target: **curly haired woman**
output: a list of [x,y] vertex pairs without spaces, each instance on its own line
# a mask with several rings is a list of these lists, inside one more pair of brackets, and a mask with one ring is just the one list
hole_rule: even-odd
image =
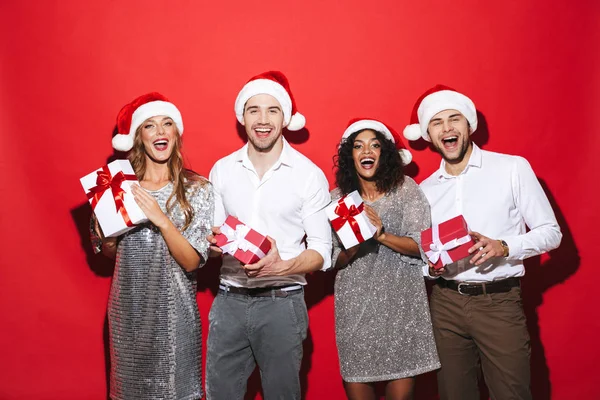
[[422,269],[426,259],[420,250],[420,232],[430,226],[430,211],[428,202],[416,183],[404,174],[403,164],[411,161],[410,152],[401,148],[399,137],[393,130],[381,122],[373,119],[356,119],[351,121],[342,138],[335,161],[337,188],[332,191],[333,202],[357,189],[364,201],[367,216],[377,230],[373,238],[346,250],[334,239],[333,263],[338,270],[335,285],[335,304],[336,336],[342,377],[348,399],[376,399],[375,382],[384,382],[386,399],[412,399],[415,376],[436,369],[440,366],[434,342]]

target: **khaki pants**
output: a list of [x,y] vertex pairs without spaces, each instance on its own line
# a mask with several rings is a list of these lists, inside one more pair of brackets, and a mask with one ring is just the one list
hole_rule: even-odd
[[453,290],[435,285],[430,299],[431,314],[437,348],[442,367],[438,374],[438,386],[441,400],[480,400],[477,380],[480,362],[484,377],[492,399],[497,400],[522,399],[531,399],[530,384],[530,341],[521,299],[521,288],[513,287],[509,292],[472,296],[463,295]]

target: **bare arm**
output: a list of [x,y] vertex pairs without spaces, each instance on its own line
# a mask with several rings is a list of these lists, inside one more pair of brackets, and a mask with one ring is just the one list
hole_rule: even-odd
[[403,236],[401,237],[391,234],[384,232],[376,238],[377,241],[395,251],[403,254],[418,257],[420,256],[420,251],[418,245],[412,238]]
[[339,269],[343,268],[349,264],[354,258],[358,252],[360,244],[347,249],[340,249],[335,262],[334,268]]

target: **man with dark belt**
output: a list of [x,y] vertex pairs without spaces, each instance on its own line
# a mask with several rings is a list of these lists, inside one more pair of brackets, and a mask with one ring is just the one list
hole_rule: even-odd
[[[235,102],[237,120],[244,126],[249,142],[239,150],[217,162],[209,174],[215,193],[215,225],[221,225],[229,214],[270,238],[272,247],[263,259],[252,265],[244,265],[229,255],[223,256],[219,292],[210,310],[207,355],[206,392],[208,400],[228,400],[243,399],[248,379],[257,363],[260,369],[264,399],[301,399],[299,374],[303,352],[302,343],[307,334],[308,318],[303,289],[306,273],[331,267],[331,229],[324,209],[330,202],[329,185],[322,171],[307,158],[291,147],[282,135],[283,129],[298,130],[304,126],[304,117],[298,113],[286,77],[278,71],[271,71],[252,78],[241,90]],[[213,228],[213,234],[221,233],[218,228]],[[214,235],[207,238],[214,245]],[[211,246],[213,252],[219,252],[218,248]]]
[[475,106],[469,97],[439,84],[422,95],[415,105],[410,126],[403,133],[408,140],[415,140],[421,137],[430,142],[442,158],[440,168],[420,184],[430,203],[433,224],[438,224],[460,214],[464,216],[471,230],[470,234],[476,243],[469,250],[473,255],[436,271],[430,265],[424,267],[424,274],[431,278],[439,278],[433,289],[430,304],[435,337],[442,368],[438,373],[438,385],[441,399],[479,400],[477,378],[480,364],[492,399],[531,399],[530,386],[530,342],[521,301],[520,278],[525,272],[522,260],[555,249],[560,243],[562,235],[550,204],[530,165],[524,158],[482,150],[470,140],[470,136],[477,128],[477,115]]

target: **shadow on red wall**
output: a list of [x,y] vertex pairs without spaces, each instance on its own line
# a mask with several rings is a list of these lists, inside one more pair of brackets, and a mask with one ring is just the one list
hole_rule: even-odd
[[551,399],[551,383],[549,377],[549,370],[546,360],[544,347],[540,337],[540,331],[537,308],[543,304],[543,294],[552,287],[564,282],[578,270],[580,263],[580,259],[578,250],[568,225],[552,194],[544,181],[538,178],[552,206],[563,235],[562,241],[559,248],[549,253],[550,258],[542,262],[539,256],[528,259],[525,263],[526,273],[522,281],[524,310],[527,318],[527,323],[531,339],[531,364],[532,394],[534,399],[547,400]]

